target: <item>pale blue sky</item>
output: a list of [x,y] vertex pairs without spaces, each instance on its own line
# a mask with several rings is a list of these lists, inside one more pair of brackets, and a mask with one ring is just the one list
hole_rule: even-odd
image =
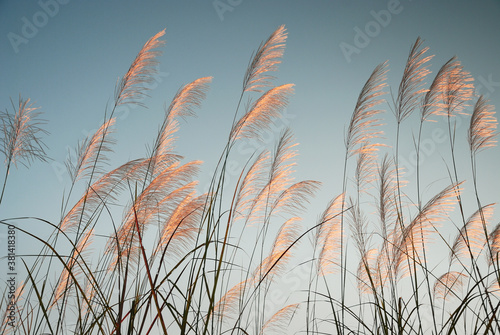
[[[410,46],[420,35],[434,56],[431,69],[435,73],[444,62],[455,55],[475,78],[478,92],[488,95],[494,105],[500,106],[500,1],[410,1],[297,1],[282,0],[266,1],[235,0],[205,1],[103,1],[51,0],[32,1],[2,0],[0,4],[0,108],[12,110],[9,97],[16,101],[19,94],[34,101],[44,114],[50,134],[45,139],[52,162],[33,164],[30,170],[22,167],[11,171],[4,201],[0,209],[0,217],[33,216],[43,217],[56,222],[60,217],[61,198],[69,180],[61,168],[69,148],[74,148],[79,140],[100,125],[106,104],[112,100],[116,79],[124,74],[146,40],[165,27],[166,31],[158,85],[149,92],[151,97],[143,101],[148,107],[120,111],[116,127],[117,146],[111,162],[111,167],[145,155],[145,146],[152,143],[163,114],[163,104],[169,102],[179,87],[200,77],[214,76],[211,89],[196,118],[181,123],[177,151],[189,160],[199,159],[206,162],[200,176],[202,187],[206,182],[226,140],[247,64],[253,51],[282,23],[288,30],[287,48],[275,84],[295,83],[295,93],[290,102],[285,120],[295,133],[300,152],[297,179],[315,179],[324,183],[307,216],[314,220],[330,199],[341,192],[341,173],[344,149],[343,134],[361,88],[375,66],[389,59],[389,84],[396,90]],[[424,185],[447,178],[441,156],[447,154],[447,143],[437,144],[428,157],[430,173]],[[499,185],[498,170],[500,159],[498,148],[481,157],[483,185]],[[387,107],[385,118],[388,145],[393,140],[394,118]],[[411,119],[403,127],[407,150],[412,148],[411,132],[415,130]],[[373,29],[364,45],[355,39],[358,30]],[[359,52],[346,57],[341,48],[342,42],[357,47]],[[377,13],[392,11],[391,17],[380,17],[381,23],[376,22]],[[231,9],[219,13],[215,6],[223,3]],[[37,32],[29,31],[26,24],[38,23]],[[16,45],[13,34],[27,42]],[[462,124],[458,136],[465,136],[466,125]],[[20,236],[20,252],[26,240]],[[464,147],[463,158],[469,159]],[[435,190],[442,188],[445,183],[440,183]],[[45,10],[41,4],[51,4]]]
[[[53,163],[47,165],[35,164],[30,172],[22,168],[11,173],[6,201],[13,201],[8,207],[13,206],[28,195],[15,191],[29,185],[35,188],[41,183],[27,178],[38,176],[37,169],[51,187],[43,189],[56,195],[64,187],[55,163],[62,163],[68,146],[72,147],[86,134],[99,125],[106,103],[111,100],[116,79],[125,73],[138,50],[148,38],[166,27],[166,45],[160,61],[160,82],[144,103],[150,108],[123,111],[117,125],[119,144],[117,150],[123,159],[136,158],[152,138],[143,135],[155,131],[162,114],[162,104],[169,101],[181,85],[203,76],[214,76],[210,93],[198,114],[199,118],[184,124],[178,150],[191,159],[202,159],[208,163],[214,152],[219,152],[230,122],[246,66],[253,50],[280,24],[285,24],[289,34],[286,52],[275,84],[294,83],[296,92],[288,108],[291,124],[301,145],[300,174],[305,177],[334,183],[330,172],[340,167],[333,158],[344,149],[340,146],[343,128],[351,113],[361,87],[376,64],[388,59],[390,67],[389,81],[395,88],[410,46],[419,35],[435,56],[433,71],[455,54],[479,82],[493,82],[493,86],[483,85],[482,93],[491,93],[492,103],[498,105],[500,74],[499,66],[500,1],[380,1],[370,2],[336,1],[232,1],[232,9],[218,14],[213,1],[70,1],[65,4],[59,4],[55,16],[43,15],[43,8],[36,1],[0,1],[0,74],[0,106],[11,109],[9,98],[17,99],[19,94],[36,102],[48,121],[47,129],[52,133],[46,140]],[[340,46],[342,42],[355,46],[356,26],[362,30],[375,21],[374,12],[387,11],[390,6],[394,13],[369,41],[367,46],[361,45],[348,62]],[[26,20],[39,23],[38,32],[15,47],[8,37],[10,32],[22,37]],[[125,134],[132,129],[140,140]]]

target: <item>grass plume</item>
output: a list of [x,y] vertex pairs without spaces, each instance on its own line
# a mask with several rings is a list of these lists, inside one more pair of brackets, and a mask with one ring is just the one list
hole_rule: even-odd
[[[163,111],[163,119],[145,155],[118,164],[106,158],[116,143],[111,136],[115,123],[114,112],[120,104],[140,104],[156,71],[164,29],[148,40],[116,87],[113,106],[96,132],[78,145],[73,159],[67,162],[70,190],[63,197],[61,218],[55,222],[36,217],[0,218],[0,223],[40,245],[40,254],[32,256],[17,255],[25,265],[26,279],[12,292],[5,289],[0,300],[0,333],[5,334],[226,334],[437,334],[496,334],[500,332],[500,226],[493,210],[495,201],[489,192],[480,192],[478,152],[496,149],[497,121],[494,108],[482,95],[473,103],[473,77],[454,56],[440,67],[429,86],[426,82],[431,70],[429,50],[419,38],[412,44],[394,100],[387,105],[383,97],[387,88],[388,61],[379,64],[364,83],[345,128],[343,170],[338,189],[325,190],[334,195],[314,221],[307,209],[316,208],[320,181],[296,178],[299,147],[290,128],[276,133],[272,145],[263,140],[288,105],[295,87],[291,84],[273,86],[272,81],[283,56],[287,34],[284,26],[279,27],[257,48],[243,76],[243,84],[227,139],[206,187],[200,192],[201,160],[186,161],[176,150],[176,138],[182,119],[193,118],[207,96],[212,77],[202,77],[180,87]],[[48,160],[42,140],[44,122],[30,100],[20,99],[14,114],[2,113],[2,147],[6,168],[1,203],[10,167]],[[445,169],[435,168],[428,188],[423,188],[424,170],[419,168],[424,148],[426,120],[447,126],[451,157],[443,158]],[[412,140],[416,150],[416,186],[407,180],[400,162],[400,141]],[[391,144],[382,143],[385,109],[393,110],[397,137]],[[232,162],[241,158],[236,145],[250,139],[261,145],[243,159],[244,163],[234,175]],[[469,143],[470,171],[456,161],[459,135]],[[415,117],[419,122],[413,132],[400,132],[401,122]],[[44,225],[51,232],[48,237],[31,233],[31,223]],[[462,133],[456,120],[470,117],[469,129]],[[19,316],[14,326],[8,321],[11,309]],[[243,97],[250,101],[244,113],[239,109]],[[474,200],[465,197],[472,179]],[[78,197],[73,194],[77,184],[84,189]]]

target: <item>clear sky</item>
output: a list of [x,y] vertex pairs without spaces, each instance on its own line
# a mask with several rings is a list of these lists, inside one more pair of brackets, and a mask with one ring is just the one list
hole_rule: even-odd
[[[68,150],[100,125],[106,105],[112,101],[116,79],[125,73],[146,40],[166,27],[166,41],[160,61],[158,83],[149,92],[150,97],[142,102],[149,108],[124,109],[119,111],[116,129],[117,147],[110,163],[112,167],[146,154],[146,145],[151,145],[163,115],[163,103],[168,104],[179,87],[200,77],[214,76],[211,88],[196,118],[181,122],[177,151],[188,160],[198,159],[206,162],[200,176],[200,190],[206,184],[227,137],[246,68],[252,53],[278,26],[284,24],[288,32],[287,47],[274,84],[295,83],[295,90],[282,125],[290,126],[300,144],[296,178],[320,180],[323,185],[307,214],[314,221],[329,200],[341,192],[344,147],[343,134],[361,88],[375,66],[389,59],[389,83],[395,92],[411,45],[419,35],[434,56],[431,69],[435,73],[444,62],[455,55],[475,79],[477,92],[488,96],[492,104],[500,107],[500,0],[420,1],[416,0],[382,1],[273,0],[163,1],[154,0],[132,1],[106,1],[48,0],[34,1],[0,0],[0,108],[13,110],[9,99],[30,98],[41,110],[50,134],[44,138],[51,161],[47,163],[34,163],[29,170],[21,166],[11,171],[4,201],[0,208],[0,217],[37,216],[57,222],[60,217],[61,197],[70,184],[63,167]],[[442,158],[447,152],[447,143],[436,143],[426,158],[430,168],[424,187],[447,178]],[[499,186],[498,169],[500,158],[498,148],[480,157],[482,184],[491,191]],[[387,145],[393,140],[394,118],[386,104],[384,117]],[[411,151],[416,123],[404,124],[403,140]],[[442,182],[426,194],[427,199],[447,183]],[[19,253],[28,242],[20,236]],[[459,127],[460,136],[465,137],[466,123]],[[271,142],[277,140],[279,131],[270,134]],[[245,148],[238,148],[241,158],[245,157]],[[403,157],[408,162],[412,159],[407,152]],[[484,202],[499,201],[492,196]],[[0,175],[4,175],[5,167],[0,167]]]

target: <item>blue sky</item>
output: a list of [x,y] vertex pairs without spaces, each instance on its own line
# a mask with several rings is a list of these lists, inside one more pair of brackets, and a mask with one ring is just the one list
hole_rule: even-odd
[[[111,160],[111,167],[146,154],[146,145],[151,144],[163,115],[163,104],[168,104],[179,87],[200,77],[214,76],[211,89],[196,118],[182,122],[177,149],[188,160],[198,159],[205,162],[199,185],[206,184],[227,137],[247,64],[253,51],[282,23],[288,30],[287,48],[275,84],[295,83],[295,90],[282,125],[290,126],[300,144],[296,179],[315,179],[324,183],[310,209],[309,218],[315,219],[330,199],[341,192],[343,157],[343,133],[363,84],[377,64],[389,59],[388,83],[396,90],[410,46],[420,35],[434,56],[431,69],[435,73],[444,62],[455,55],[475,79],[477,92],[488,96],[492,104],[500,107],[500,1],[409,1],[284,1],[221,0],[217,1],[102,1],[52,0],[28,1],[2,0],[0,4],[0,108],[13,111],[9,99],[31,98],[43,113],[50,135],[44,138],[50,163],[34,163],[29,170],[23,167],[11,171],[4,201],[0,208],[0,217],[37,216],[57,222],[60,217],[61,198],[70,181],[62,169],[67,151],[100,125],[106,104],[112,101],[116,79],[124,74],[146,40],[166,27],[166,35],[156,84],[149,92],[150,98],[143,101],[147,109],[140,107],[119,111],[115,135],[118,144]],[[429,176],[424,183],[429,186],[427,197],[447,183],[441,157],[447,154],[447,143],[436,143],[427,158]],[[491,191],[500,184],[496,170],[500,162],[498,148],[480,157],[482,184]],[[391,145],[395,119],[385,104],[386,144]],[[410,119],[404,126],[406,149],[412,149],[412,132],[417,124]],[[20,253],[25,246],[30,242],[20,236]],[[276,141],[279,133],[271,133],[269,138]],[[245,148],[240,148],[240,159],[244,158]],[[459,129],[465,137],[465,122]],[[487,202],[496,201],[492,193]],[[463,160],[469,159],[464,149]]]
[[[498,105],[499,76],[499,1],[382,1],[357,3],[346,1],[272,1],[213,1],[142,1],[62,1],[0,1],[1,24],[0,55],[1,59],[0,106],[11,109],[9,98],[17,99],[18,95],[31,98],[44,114],[50,134],[45,140],[53,163],[42,165],[37,163],[29,173],[23,168],[12,172],[8,194],[13,206],[27,195],[15,189],[25,189],[23,184],[35,187],[42,184],[26,178],[41,173],[55,196],[64,186],[64,176],[56,164],[64,162],[66,151],[99,125],[106,103],[111,100],[116,79],[123,75],[145,41],[161,29],[166,28],[166,42],[160,62],[159,84],[150,92],[151,98],[144,101],[148,109],[139,108],[121,112],[117,125],[118,155],[124,159],[134,158],[144,153],[144,147],[153,137],[142,136],[157,129],[164,103],[169,101],[180,86],[202,76],[214,76],[211,91],[196,118],[183,125],[178,148],[189,159],[202,159],[208,163],[214,152],[219,152],[233,114],[243,75],[251,54],[264,39],[281,24],[285,24],[289,34],[285,55],[275,84],[295,83],[295,94],[288,108],[290,123],[301,145],[300,175],[330,183],[330,172],[338,167],[334,159],[343,149],[340,143],[344,126],[348,120],[360,89],[374,67],[385,60],[389,60],[389,84],[396,88],[410,46],[420,35],[436,56],[432,62],[434,71],[453,55],[457,55],[466,68],[482,86],[480,93],[489,94],[493,104]],[[367,41],[355,38],[358,30],[374,29]],[[32,33],[21,43],[13,42],[13,33],[22,38],[26,32]],[[341,47],[347,44],[358,50],[346,56]],[[24,27],[27,22],[40,24],[35,33]],[[132,128],[138,137],[123,135]],[[382,13],[393,10],[389,18]],[[392,122],[389,111],[385,117]],[[383,24],[376,23],[377,15]]]

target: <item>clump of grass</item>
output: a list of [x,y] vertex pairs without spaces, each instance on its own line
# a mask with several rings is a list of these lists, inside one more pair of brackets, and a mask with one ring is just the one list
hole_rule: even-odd
[[[154,72],[164,31],[153,36],[143,47],[123,78],[118,81],[112,107],[106,110],[103,123],[96,132],[76,146],[74,159],[66,162],[70,177],[69,191],[65,192],[60,222],[50,222],[41,218],[1,219],[2,225],[16,223],[18,231],[43,245],[39,255],[29,261],[22,259],[28,276],[15,293],[18,321],[13,328],[6,320],[8,300],[0,300],[2,334],[154,334],[216,334],[283,333],[292,320],[303,320],[293,331],[310,333],[411,334],[494,334],[500,332],[498,313],[500,306],[500,225],[492,226],[494,204],[483,205],[478,186],[478,152],[495,147],[497,121],[492,106],[482,97],[474,98],[472,79],[455,57],[442,66],[427,89],[425,80],[431,75],[428,51],[419,37],[411,48],[395,98],[388,105],[395,117],[396,137],[394,144],[383,143],[382,115],[387,84],[388,62],[378,65],[362,88],[346,130],[342,183],[315,224],[304,223],[302,216],[320,185],[318,181],[293,179],[298,146],[289,128],[281,133],[273,149],[264,147],[250,156],[234,184],[227,182],[228,164],[236,144],[247,139],[260,141],[262,134],[283,111],[293,92],[293,84],[273,86],[274,74],[282,60],[287,34],[282,25],[255,52],[243,77],[243,85],[226,142],[206,193],[198,193],[196,176],[202,165],[200,161],[185,162],[175,151],[175,135],[180,126],[179,118],[192,117],[208,93],[211,77],[202,77],[180,88],[165,111],[164,118],[146,156],[111,168],[104,163],[116,144],[112,137],[115,110],[119,105],[140,103]],[[20,99],[16,114],[1,113],[3,126],[2,151],[6,158],[6,170],[0,206],[11,164],[47,159],[40,137],[44,132],[29,101]],[[419,164],[426,121],[443,118],[449,135],[448,183],[431,197],[422,192],[423,178]],[[456,161],[457,115],[466,113],[468,107],[473,109],[467,134],[471,165],[470,174],[473,184],[475,204],[465,203],[462,196],[469,186],[460,176]],[[413,191],[400,164],[401,126],[416,113],[418,124],[414,141],[418,161]],[[308,275],[292,300],[278,306],[269,303],[281,277],[294,268],[307,268]],[[309,262],[293,264],[294,254],[307,236],[314,242]],[[48,239],[33,235],[23,222],[37,220],[53,230]],[[446,266],[436,264],[429,253],[438,240],[449,254]],[[454,240],[448,240],[440,229],[444,224],[457,230]],[[97,259],[90,253],[105,237]],[[248,106],[243,112],[240,101],[250,98]],[[108,227],[107,236],[95,231]],[[122,216],[116,214],[116,208],[125,208]]]

